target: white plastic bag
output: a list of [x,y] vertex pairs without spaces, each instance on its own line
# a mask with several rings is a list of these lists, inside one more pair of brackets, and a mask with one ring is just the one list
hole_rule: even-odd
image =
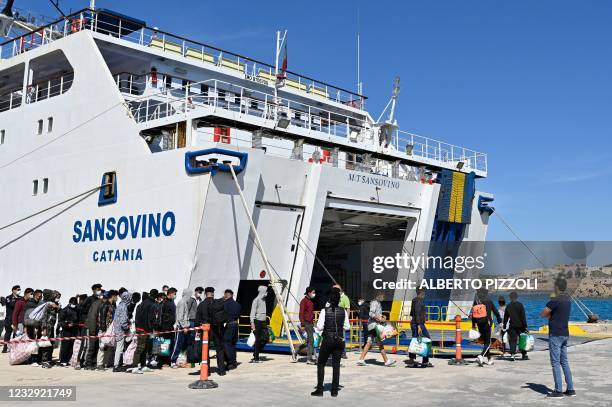
[[249,347],[254,347],[254,346],[256,339],[254,332],[251,332],[246,342]]
[[469,340],[476,340],[480,338],[480,334],[477,330],[471,329],[470,329],[468,333],[468,336]]
[[505,334],[504,332],[503,338],[503,342],[505,346],[509,348],[510,346],[509,341],[509,337],[507,331]]
[[108,326],[106,331],[103,333],[101,338],[100,339],[100,344],[106,348],[111,348],[116,346],[116,338],[114,330],[114,322],[113,320],[109,326]]

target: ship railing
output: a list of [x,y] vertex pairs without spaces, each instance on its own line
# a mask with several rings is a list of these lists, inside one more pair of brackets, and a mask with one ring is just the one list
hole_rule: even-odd
[[447,143],[434,139],[417,135],[403,130],[395,130],[392,142],[396,150],[401,151],[410,156],[415,156],[433,160],[439,162],[450,163],[458,169],[471,169],[487,173],[487,154],[459,146]]
[[21,106],[23,99],[22,92],[23,94],[21,87],[20,89],[8,92],[0,95],[0,112],[2,112],[16,108]]
[[[289,125],[330,136],[344,138],[356,143],[363,140],[371,132],[365,120],[347,116],[316,107],[281,98],[275,98],[274,95],[222,81],[213,79],[189,84],[181,87],[167,88],[162,87],[157,95],[138,97],[130,100],[131,92],[125,92],[136,121],[142,123],[188,112],[200,106],[222,109],[269,120],[288,119]],[[487,172],[487,155],[469,149],[403,131],[397,130],[391,141],[393,148],[405,154],[408,159],[416,157],[434,162],[449,163],[458,169],[472,169]],[[370,171],[377,174],[391,173],[392,163],[378,160],[371,164],[366,163],[362,161],[349,163],[349,167]],[[144,81],[118,75],[117,82],[120,88],[124,80],[126,89],[144,88],[149,78]],[[405,173],[406,178],[413,178],[413,174]]]
[[[250,116],[254,116],[267,120],[274,120],[283,119],[288,120],[291,125],[331,136],[347,138],[353,133],[360,133],[365,129],[366,123],[364,119],[346,116],[338,113],[275,96],[271,94],[236,85],[231,83],[214,79],[191,83],[184,86],[166,88],[161,85],[158,94],[140,97],[130,100],[131,92],[123,92],[131,107],[134,118],[139,122],[145,122],[176,114],[182,114],[199,106],[205,106],[227,110]],[[131,79],[117,75],[116,80],[120,88],[131,90],[135,86],[144,86],[144,82]]]
[[26,89],[26,103],[28,104],[38,102],[56,96],[63,94],[71,88],[74,76],[72,73],[48,78],[31,85],[28,85]]
[[182,57],[187,61],[197,61],[207,64],[211,64],[242,75],[249,80],[274,85],[278,81],[279,85],[309,94],[316,99],[330,100],[363,110],[366,96],[287,70],[277,77],[275,67],[264,62],[167,32],[146,26],[134,27],[134,21],[100,10],[83,9],[36,30],[0,44],[0,58],[8,58],[49,43],[54,40],[86,29],[130,42],[171,55]]

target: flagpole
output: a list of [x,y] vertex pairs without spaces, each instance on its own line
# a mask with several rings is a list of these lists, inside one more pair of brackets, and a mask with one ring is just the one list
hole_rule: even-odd
[[278,74],[279,74],[278,70],[280,49],[279,45],[280,39],[280,30],[277,30],[276,35],[276,45],[275,68],[275,73],[274,78],[275,76],[274,91],[274,101],[275,105],[274,112],[274,117],[276,123],[278,119]]

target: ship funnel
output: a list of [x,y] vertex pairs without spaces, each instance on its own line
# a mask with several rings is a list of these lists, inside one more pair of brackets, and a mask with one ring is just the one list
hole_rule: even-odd
[[15,0],[8,0],[4,8],[1,12],[0,14],[2,14],[9,17],[13,17],[12,9]]

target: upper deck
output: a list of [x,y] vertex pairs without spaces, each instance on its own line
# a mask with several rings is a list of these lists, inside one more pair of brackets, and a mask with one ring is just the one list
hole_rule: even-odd
[[[8,59],[85,29],[92,32],[96,40],[123,45],[126,49],[153,56],[160,56],[177,61],[186,66],[194,65],[224,74],[221,79],[183,78],[183,85],[169,93],[162,92],[133,96],[133,82],[143,81],[144,89],[152,82],[151,74],[128,75],[129,91],[125,89],[125,74],[110,67],[124,96],[132,108],[134,119],[145,127],[154,125],[161,111],[165,112],[164,117],[179,115],[198,105],[212,107],[218,112],[236,110],[241,113],[241,120],[254,120],[253,116],[260,116],[262,120],[270,119],[269,112],[273,112],[273,119],[278,120],[277,111],[289,116],[290,122],[286,132],[303,136],[315,142],[323,141],[337,145],[349,151],[363,151],[390,162],[400,160],[411,165],[432,168],[448,168],[464,172],[474,171],[479,178],[487,176],[487,155],[480,152],[392,128],[392,133],[386,135],[388,145],[381,147],[380,127],[364,109],[366,96],[287,70],[280,97],[274,94],[276,83],[276,68],[269,64],[196,41],[149,27],[143,22],[111,11],[84,9],[38,29],[0,44],[1,59]],[[9,109],[22,104],[18,89],[10,93]],[[149,99],[156,107],[156,116],[149,113]],[[38,86],[52,86],[44,83],[34,85],[39,94]],[[177,108],[177,102],[186,105]],[[19,104],[12,103],[18,97]],[[175,70],[171,76],[178,77]],[[253,110],[247,106],[257,106]],[[368,139],[371,145],[366,147]]]

